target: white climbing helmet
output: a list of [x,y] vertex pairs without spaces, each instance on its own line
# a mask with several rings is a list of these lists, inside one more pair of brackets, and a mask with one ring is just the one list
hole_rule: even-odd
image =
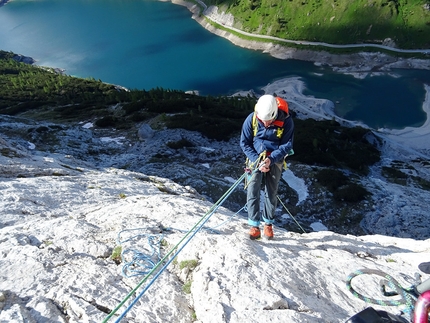
[[278,111],[278,107],[277,102],[274,96],[270,95],[262,95],[258,100],[255,107],[255,111],[257,115],[258,118],[263,121],[269,121],[275,119],[277,116]]

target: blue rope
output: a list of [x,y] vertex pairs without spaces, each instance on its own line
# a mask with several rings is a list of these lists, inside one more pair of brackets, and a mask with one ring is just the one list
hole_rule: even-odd
[[161,258],[161,243],[164,237],[163,234],[156,235],[148,234],[136,234],[124,240],[121,240],[121,234],[126,232],[146,230],[143,228],[138,228],[134,229],[127,229],[123,230],[118,233],[117,242],[118,245],[123,245],[129,242],[133,242],[138,239],[145,238],[147,239],[148,248],[150,252],[149,255],[134,248],[127,249],[123,248],[121,255],[122,263],[123,261],[122,275],[128,278],[141,275],[145,275],[149,273],[159,261]]
[[[103,321],[103,323],[107,322],[130,297],[135,294],[138,288],[148,279],[150,275],[154,273],[156,269],[168,259],[168,260],[141,292],[130,304],[122,314],[117,318],[116,323],[120,321],[137,302],[155,281],[159,276],[182,250],[188,243],[210,218],[213,214],[231,194],[236,187],[240,184],[247,174],[248,173],[244,173],[227,191],[210,209],[185,235],[163,258],[159,259],[158,263],[152,268],[140,282],[110,314]],[[177,250],[171,258],[170,256],[175,250]],[[183,243],[181,247],[177,247]]]
[[211,232],[214,233],[218,234],[221,233],[217,230],[216,229],[224,225],[229,222],[237,215],[243,210],[246,210],[246,205],[244,206],[231,216],[228,219],[217,225],[209,228],[205,228],[206,230]]
[[[133,243],[137,240],[146,238],[149,251],[147,250],[143,251],[133,248],[123,248],[121,254],[121,260],[123,264],[122,271],[122,275],[127,278],[146,275],[154,268],[161,258],[161,244],[164,238],[164,234],[152,235],[154,234],[136,234],[126,239],[121,240],[121,234],[132,231],[139,231],[146,230],[146,228],[136,228],[134,229],[125,229],[119,232],[117,238],[117,245],[124,245],[128,243]],[[247,207],[244,205],[240,210],[218,225],[212,227],[202,228],[207,231],[216,234],[221,234],[217,229],[229,222],[238,214]],[[185,230],[170,228],[162,228],[166,231],[171,231],[188,232]]]

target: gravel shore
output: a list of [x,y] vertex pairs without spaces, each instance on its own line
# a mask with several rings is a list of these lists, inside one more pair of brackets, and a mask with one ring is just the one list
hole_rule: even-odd
[[[381,71],[388,71],[393,68],[418,69],[423,69],[430,70],[430,55],[429,59],[405,58],[390,55],[380,52],[362,52],[351,54],[333,54],[326,51],[305,50],[272,43],[273,42],[263,42],[246,40],[224,30],[215,28],[208,20],[205,15],[200,15],[200,8],[195,4],[182,0],[170,0],[175,4],[186,6],[193,14],[192,18],[206,29],[215,34],[227,39],[236,45],[245,48],[262,51],[280,59],[294,59],[314,62],[319,65],[327,65],[340,72],[351,73],[359,73]],[[211,7],[204,11],[211,14],[211,20],[215,20],[221,24],[226,26],[230,26],[234,18],[230,15],[222,13],[218,13],[215,7]]]

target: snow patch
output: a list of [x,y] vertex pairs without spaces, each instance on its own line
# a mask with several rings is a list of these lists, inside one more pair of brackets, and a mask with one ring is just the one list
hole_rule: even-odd
[[114,142],[118,144],[118,145],[122,145],[123,143],[120,141],[125,139],[126,138],[122,136],[122,137],[113,138],[109,137],[102,137],[99,139],[103,142]]
[[315,222],[310,225],[312,229],[316,232],[323,231],[329,231],[327,227],[320,222]]
[[302,202],[305,201],[308,196],[309,195],[307,186],[304,181],[304,180],[295,176],[291,170],[287,169],[287,170],[283,172],[282,177],[288,184],[291,188],[297,192],[298,196],[298,201],[296,205],[298,205]]
[[36,145],[30,142],[26,142],[28,143],[28,149],[33,150],[34,150],[36,146],[34,146]]

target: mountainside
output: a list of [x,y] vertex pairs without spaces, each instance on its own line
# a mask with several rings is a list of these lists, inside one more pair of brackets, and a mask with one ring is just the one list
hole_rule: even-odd
[[[358,297],[364,296],[382,299],[389,305],[394,298],[382,295],[379,284],[382,277],[377,275],[358,275],[358,270],[373,270],[406,288],[430,278],[421,265],[430,259],[430,239],[420,241],[376,235],[367,236],[341,235],[329,231],[299,234],[276,227],[274,241],[250,241],[246,235],[248,227],[245,218],[222,207],[217,208],[190,187],[184,187],[164,178],[114,168],[96,169],[89,163],[69,155],[31,151],[10,144],[8,140],[0,140],[1,189],[0,206],[2,213],[0,221],[0,322],[56,323],[61,322],[199,322],[204,323],[241,322],[340,323],[368,306],[397,315],[409,320],[410,309],[407,304],[389,307],[367,303]],[[351,273],[359,276],[351,280],[351,286],[358,295],[354,297],[345,283]]]
[[[2,92],[0,112],[15,117],[1,116],[1,135],[15,146],[32,147],[41,152],[65,154],[89,162],[96,167],[115,167],[168,178],[182,185],[191,186],[210,201],[216,201],[229,187],[231,178],[239,178],[243,172],[244,156],[240,149],[238,136],[242,122],[251,111],[256,98],[254,93],[245,93],[231,97],[203,97],[178,91],[155,89],[148,91],[129,91],[94,80],[84,80],[61,75],[10,59],[3,65],[0,59]],[[430,235],[425,219],[429,217],[426,206],[413,200],[428,200],[430,193],[429,152],[422,143],[428,137],[427,123],[420,129],[404,130],[415,138],[400,145],[396,144],[402,137],[390,137],[362,126],[355,125],[334,115],[332,102],[302,95],[304,84],[295,77],[274,82],[261,90],[267,93],[280,93],[288,102],[296,124],[295,155],[288,158],[289,169],[280,185],[279,196],[289,211],[296,215],[301,226],[309,233],[315,223],[321,223],[330,230],[344,234],[382,234],[426,240]],[[278,208],[279,225],[292,231],[303,231],[290,217],[283,206]],[[236,212],[243,207],[246,199],[244,190],[236,190],[225,206]],[[13,157],[14,153],[4,149],[2,155]],[[424,110],[429,110],[427,96]]]
[[[288,100],[298,126],[296,156],[288,160],[289,171],[284,172],[279,193],[288,210],[279,205],[274,241],[249,241],[244,211],[245,194],[241,183],[218,209],[216,202],[243,173],[243,156],[238,144],[237,130],[244,116],[251,111],[256,98],[252,92],[241,96],[212,98],[170,90],[131,91],[94,80],[75,79],[52,70],[40,70],[9,60],[14,54],[0,52],[8,60],[0,66],[0,225],[0,322],[52,323],[57,322],[162,322],[237,323],[242,322],[343,323],[351,316],[369,306],[386,311],[409,322],[413,301],[381,295],[382,276],[358,275],[351,287],[345,283],[358,270],[373,270],[387,278],[387,274],[406,289],[430,278],[430,239],[428,204],[430,197],[430,119],[423,127],[392,131],[385,129],[374,130],[334,116],[332,102],[302,95],[303,83],[295,78],[280,80],[261,89],[267,93],[279,93]],[[430,88],[427,84],[424,110],[430,114]],[[365,296],[398,306],[365,303]]]
[[[278,195],[288,208],[278,207],[274,241],[249,241],[244,211],[245,195],[242,182],[217,209],[216,202],[243,173],[243,156],[234,130],[223,140],[210,139],[198,132],[176,126],[169,128],[169,120],[194,118],[205,121],[204,106],[216,116],[216,104],[236,105],[236,120],[248,107],[238,102],[253,102],[253,93],[239,93],[233,98],[198,98],[193,95],[160,89],[130,93],[94,80],[76,80],[27,69],[9,61],[0,81],[7,86],[32,96],[41,106],[33,106],[12,92],[4,100],[2,109],[10,115],[0,115],[0,208],[2,212],[0,219],[0,322],[104,322],[110,314],[115,321],[130,306],[122,322],[245,322],[340,323],[370,305],[352,294],[346,284],[347,276],[360,269],[373,269],[384,275],[388,273],[405,288],[430,278],[419,266],[430,259],[427,201],[430,197],[429,142],[428,122],[421,128],[393,132],[359,127],[333,115],[333,102],[303,95],[304,84],[296,78],[279,80],[261,89],[266,93],[279,93],[287,99],[298,125],[296,151],[300,158],[289,160]],[[393,299],[381,294],[378,276],[359,275],[352,286],[360,294],[389,302]],[[409,319],[410,308],[404,305],[389,307],[371,304],[377,308]],[[179,113],[157,113],[155,108],[169,109],[182,104],[184,109]],[[66,100],[57,94],[64,90],[74,102],[52,103],[51,99]],[[426,86],[425,112],[430,111],[430,87]],[[116,99],[116,95],[133,100],[109,103],[103,100]],[[155,271],[142,282],[150,267]],[[351,146],[362,154],[348,153]]]
[[250,0],[205,0],[204,2],[207,6],[214,5],[222,12],[234,15],[234,22],[228,25],[250,33],[273,36],[285,39],[323,42],[335,44],[377,43],[391,42],[400,48],[430,48],[430,1],[424,0],[405,1],[401,0],[391,1],[383,0],[331,1],[310,0],[306,1]]

